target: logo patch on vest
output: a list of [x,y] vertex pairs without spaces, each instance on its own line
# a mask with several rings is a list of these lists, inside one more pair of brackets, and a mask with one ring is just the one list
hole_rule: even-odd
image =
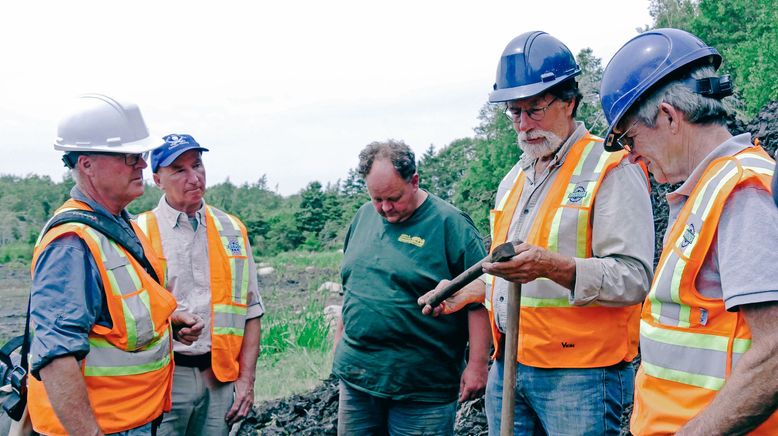
[[575,346],[575,344],[574,343],[562,342],[561,344],[562,348],[574,348]]
[[568,200],[572,203],[577,203],[581,201],[582,199],[586,197],[587,193],[586,189],[582,186],[581,185],[577,185],[575,189],[568,195]]
[[242,250],[241,251],[241,246],[237,238],[229,238],[227,246],[227,250],[233,255],[240,255]]
[[692,244],[696,236],[696,230],[693,224],[689,223],[682,235],[681,248],[685,248]]
[[415,236],[411,237],[412,236],[405,234],[403,234],[399,236],[398,241],[404,243],[414,245],[420,248],[424,246],[425,242],[425,240],[419,236]]

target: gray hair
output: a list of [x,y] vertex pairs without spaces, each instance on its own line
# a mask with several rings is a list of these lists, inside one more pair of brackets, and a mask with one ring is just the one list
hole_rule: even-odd
[[686,121],[692,124],[713,124],[726,125],[726,119],[731,107],[730,101],[705,96],[691,90],[684,82],[687,78],[699,79],[717,76],[715,69],[711,65],[706,65],[695,68],[688,73],[663,85],[644,98],[640,106],[635,109],[630,110],[634,119],[651,128],[655,127],[657,117],[659,110],[658,106],[664,102],[669,104],[683,113]]
[[363,179],[369,174],[373,164],[376,159],[385,159],[391,162],[394,168],[405,181],[408,183],[416,172],[415,153],[403,142],[390,139],[384,142],[373,142],[369,144],[360,152],[359,158],[358,172]]

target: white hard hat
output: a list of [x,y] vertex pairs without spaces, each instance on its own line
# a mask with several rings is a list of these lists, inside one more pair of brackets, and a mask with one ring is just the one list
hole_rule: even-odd
[[57,138],[54,143],[54,149],[69,152],[89,151],[98,152],[131,153],[141,153],[149,151],[163,144],[164,140],[160,137],[150,135],[137,105],[133,103],[123,103],[101,94],[86,94],[77,98],[69,113],[62,118],[58,126]]

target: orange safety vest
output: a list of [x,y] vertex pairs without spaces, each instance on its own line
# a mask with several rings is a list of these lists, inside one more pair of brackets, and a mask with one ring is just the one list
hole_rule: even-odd
[[[145,271],[129,252],[101,233],[82,223],[65,223],[51,229],[39,238],[34,249],[32,264],[33,275],[38,257],[46,246],[63,235],[76,235],[86,243],[98,268],[112,322],[112,328],[94,324],[88,336],[90,351],[80,363],[89,399],[98,424],[105,434],[129,430],[150,422],[171,408],[173,364],[171,357],[172,345],[169,317],[176,307],[175,299]],[[43,383],[32,377],[28,377],[28,405],[33,427],[39,433],[50,435],[67,435],[66,431],[51,406]],[[69,199],[55,214],[68,210],[93,210],[84,203]],[[146,254],[151,252],[150,244],[133,225]],[[160,278],[163,272],[151,255],[149,260]]]
[[[211,206],[206,206],[206,226],[210,272],[211,308],[211,352],[212,370],[219,381],[228,382],[236,380],[239,373],[239,364],[238,357],[241,349],[246,319],[249,275],[248,256],[248,236],[245,227],[237,218]],[[149,238],[162,263],[166,264],[157,218],[153,212],[149,211],[138,216],[137,221],[140,228]]]
[[[650,291],[643,308],[640,326],[641,364],[637,374],[635,403],[630,430],[636,435],[672,434],[706,407],[725,383],[737,361],[751,347],[751,333],[740,311],[727,312],[722,299],[703,298],[697,291],[695,281],[716,234],[721,214],[728,198],[735,188],[753,184],[769,191],[775,163],[760,147],[751,147],[733,156],[718,158],[711,162],[683,207],[666,240]],[[774,414],[751,434],[778,435],[778,412]]]
[[[604,307],[593,304],[585,306],[572,306],[569,301],[570,291],[548,279],[540,278],[522,286],[519,340],[517,360],[526,365],[545,368],[582,368],[607,366],[632,359],[637,355],[639,304],[623,307]],[[581,258],[591,258],[592,209],[604,177],[626,157],[626,152],[609,153],[604,150],[601,138],[588,134],[572,146],[541,206],[533,223],[526,242],[565,255]],[[525,185],[525,174],[517,164],[505,178],[514,180],[513,187],[504,195],[497,199],[496,207],[491,213],[492,248],[507,241],[509,228]],[[497,328],[492,303],[494,296],[494,279],[490,291],[486,292],[485,305],[489,311],[491,328],[495,349],[494,358],[500,355],[502,334]]]

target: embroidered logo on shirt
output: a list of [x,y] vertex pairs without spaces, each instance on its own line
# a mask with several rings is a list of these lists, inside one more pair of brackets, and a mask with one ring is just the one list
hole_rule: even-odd
[[685,248],[693,243],[696,235],[696,230],[693,224],[691,222],[687,227],[682,235],[681,248]]
[[238,241],[237,238],[229,238],[227,246],[227,250],[233,255],[240,255],[242,250],[241,251],[241,246]]
[[418,247],[423,247],[425,243],[425,240],[418,236],[416,236],[410,237],[412,236],[405,234],[403,234],[399,236],[398,241],[404,243],[414,245]]
[[586,189],[582,186],[578,185],[568,196],[569,201],[573,203],[577,203],[581,201],[582,199],[586,197],[587,193]]

